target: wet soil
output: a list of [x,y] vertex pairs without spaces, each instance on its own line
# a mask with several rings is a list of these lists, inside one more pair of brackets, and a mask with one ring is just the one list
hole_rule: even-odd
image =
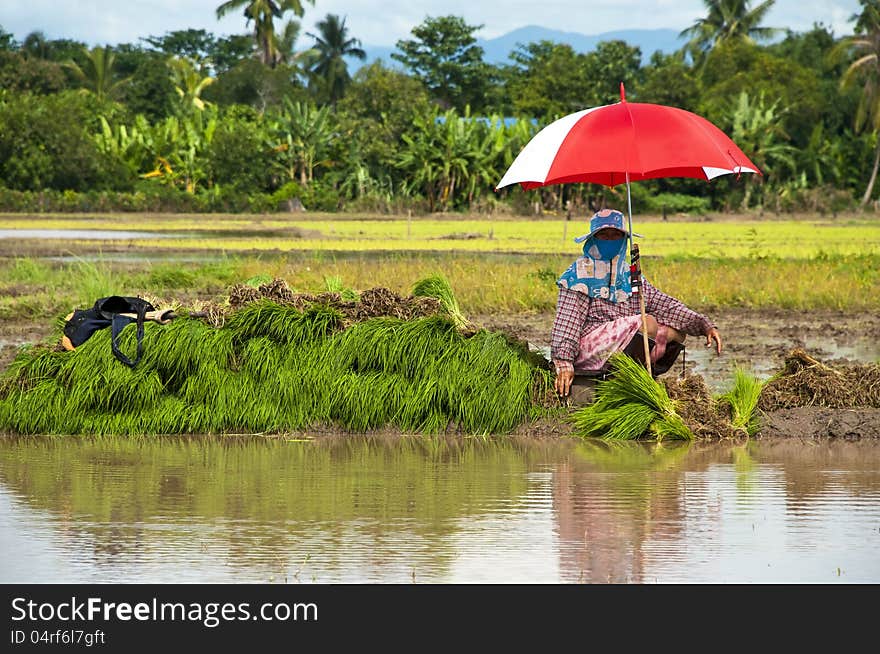
[[[706,346],[704,337],[688,336],[684,354],[664,377],[678,376],[684,371],[701,375],[713,392],[723,392],[731,382],[735,368],[739,366],[763,381],[785,366],[785,358],[792,350],[800,348],[825,363],[836,365],[874,363],[880,361],[880,315],[819,310],[811,312],[773,309],[724,309],[702,311],[715,322],[722,336],[723,348],[720,355]],[[534,349],[549,355],[550,337],[554,314],[548,312],[518,315],[481,315],[472,317],[475,322],[490,329],[502,330],[530,343]]]

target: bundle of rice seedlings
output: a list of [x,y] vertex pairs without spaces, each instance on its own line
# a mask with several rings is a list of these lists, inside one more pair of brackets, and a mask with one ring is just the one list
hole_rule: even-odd
[[[25,348],[0,378],[0,430],[22,433],[76,433],[117,434],[281,432],[335,423],[345,429],[361,431],[387,427],[433,433],[452,428],[470,433],[509,432],[534,411],[533,390],[550,385],[549,371],[534,365],[525,351],[503,334],[459,330],[450,315],[436,314],[409,319],[388,316],[387,310],[411,312],[396,296],[375,292],[372,307],[387,313],[347,326],[338,308],[317,303],[303,309],[262,298],[231,314],[221,328],[182,314],[168,325],[145,324],[144,355],[134,370],[116,360],[110,348],[110,330],[100,330],[73,352],[59,352],[46,348]],[[130,355],[136,348],[135,325],[128,325],[119,336],[121,349]]]
[[693,435],[676,410],[674,401],[670,399],[664,387],[654,380],[638,362],[621,353],[615,353],[610,359],[614,373],[607,379],[597,383],[595,402],[575,412],[572,417],[577,432],[584,436],[598,437],[610,440],[629,440],[638,439],[650,433],[659,441],[666,439],[691,440]]
[[450,284],[446,278],[438,273],[417,281],[412,287],[411,295],[417,297],[433,297],[439,300],[444,311],[452,318],[459,329],[467,328],[469,322],[462,313]]
[[731,425],[736,429],[745,431],[748,436],[754,436],[760,427],[757,412],[757,408],[764,383],[738,366],[734,369],[734,379],[731,389],[719,396],[718,400],[729,405],[731,413]]

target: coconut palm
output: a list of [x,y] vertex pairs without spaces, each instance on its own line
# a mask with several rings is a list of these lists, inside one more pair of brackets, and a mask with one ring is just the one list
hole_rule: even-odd
[[679,37],[691,37],[686,47],[694,56],[707,52],[720,43],[732,41],[744,41],[749,42],[769,38],[779,31],[777,28],[759,27],[775,0],[766,0],[752,10],[750,0],[702,0],[708,12],[706,17],[696,20],[694,24],[680,33]]
[[80,81],[84,89],[92,92],[101,100],[115,95],[123,86],[129,82],[130,78],[115,79],[114,70],[115,56],[110,46],[97,46],[88,51],[83,47],[84,55],[83,67],[72,61],[67,62],[63,65]]
[[[864,8],[860,15],[854,16],[856,23],[853,36],[844,38],[831,54],[836,57],[847,55],[855,57],[841,79],[841,87],[849,88],[860,82],[863,86],[856,115],[856,128],[859,132],[869,124],[873,132],[880,132],[880,0],[860,0]],[[871,198],[880,165],[880,137],[875,147],[875,156],[872,170],[867,187],[861,201],[863,207]]]
[[348,38],[347,30],[344,17],[341,21],[337,15],[327,14],[324,20],[317,22],[318,34],[306,33],[317,41],[314,47],[316,60],[311,71],[325,91],[331,104],[335,104],[344,94],[345,89],[351,81],[345,57],[355,57],[361,60],[367,58],[364,50],[360,48],[360,40],[355,38]]
[[[232,11],[243,8],[243,14],[246,19],[247,26],[254,20],[254,36],[260,52],[262,62],[274,68],[279,60],[279,49],[278,36],[275,31],[274,24],[274,19],[282,17],[287,11],[292,11],[297,17],[302,17],[304,13],[303,3],[299,0],[228,0],[216,8],[216,15],[219,20]],[[315,0],[306,0],[313,4]]]

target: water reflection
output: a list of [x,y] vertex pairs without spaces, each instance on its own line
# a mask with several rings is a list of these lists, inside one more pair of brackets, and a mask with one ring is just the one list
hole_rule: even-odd
[[0,581],[161,582],[201,581],[352,582],[512,582],[879,581],[880,573],[876,550],[880,517],[880,447],[872,443],[811,443],[795,442],[676,446],[516,439],[336,438],[305,442],[255,438],[7,438],[0,440],[0,546],[6,554],[0,562]]

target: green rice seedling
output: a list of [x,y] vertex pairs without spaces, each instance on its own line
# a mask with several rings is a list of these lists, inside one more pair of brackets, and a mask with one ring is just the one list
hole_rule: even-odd
[[280,368],[283,351],[277,343],[267,337],[259,337],[249,340],[243,347],[240,354],[242,363],[241,370],[252,376],[253,380],[260,381],[275,382]]
[[730,406],[731,414],[731,423],[734,428],[744,430],[748,436],[753,436],[759,429],[757,406],[764,383],[738,366],[734,369],[734,377],[732,387],[726,392],[718,397],[718,401],[726,402]]
[[228,322],[228,326],[235,334],[236,340],[240,343],[248,339],[261,336],[266,336],[280,343],[294,346],[325,337],[342,326],[342,313],[324,305],[313,305],[304,312],[264,299],[249,304],[233,314]]
[[[5,375],[0,405],[0,430],[24,433],[71,433],[116,434],[276,432],[334,422],[346,429],[362,431],[388,426],[429,433],[440,432],[452,425],[473,434],[509,431],[535,410],[530,400],[536,383],[546,383],[547,371],[534,366],[522,348],[503,336],[483,330],[467,335],[458,330],[451,317],[434,316],[406,321],[393,318],[375,318],[341,329],[341,314],[321,304],[304,311],[265,302],[246,306],[218,329],[183,315],[168,325],[145,324],[143,357],[133,369],[114,358],[110,345],[110,330],[100,330],[73,352],[53,352],[35,347],[25,350]],[[136,349],[135,325],[129,325],[120,334],[120,348],[131,355]]]
[[652,423],[650,428],[651,432],[655,434],[657,441],[674,440],[693,440],[693,434],[681,417],[677,414],[667,414]]
[[586,436],[598,436],[603,438],[627,440],[640,437],[649,432],[659,440],[667,438],[692,439],[693,435],[676,412],[675,403],[668,395],[664,387],[656,382],[640,364],[626,355],[615,353],[610,359],[614,372],[608,379],[598,382],[596,389],[596,402],[574,413],[572,419],[578,432]]
[[251,277],[243,282],[245,285],[250,286],[254,288],[259,288],[263,284],[267,284],[272,282],[274,278],[270,275],[265,273],[261,273]]
[[54,378],[62,363],[65,353],[46,346],[35,346],[29,345],[21,347],[17,355],[4,372],[0,384],[0,397],[4,397],[13,387],[24,388],[30,387],[42,380]]
[[464,328],[468,326],[469,322],[462,313],[457,300],[450,284],[446,278],[438,273],[416,281],[411,290],[411,295],[418,297],[433,297],[439,300],[442,308],[453,320],[458,328]]
[[387,423],[389,414],[395,413],[396,407],[389,407],[389,403],[393,401],[395,393],[395,382],[392,376],[373,372],[361,374],[351,373],[335,377],[331,386],[332,407],[330,418],[348,429],[359,431],[365,431],[376,428]]
[[335,293],[339,293],[341,298],[345,301],[354,302],[358,300],[360,296],[355,290],[349,287],[345,286],[340,276],[325,276],[324,279],[326,290],[328,292]]
[[609,407],[599,407],[595,404],[591,405],[576,413],[573,418],[574,425],[583,436],[598,437],[610,440],[633,440],[641,438],[649,429],[651,425],[657,418],[656,412],[648,405],[632,403]]

